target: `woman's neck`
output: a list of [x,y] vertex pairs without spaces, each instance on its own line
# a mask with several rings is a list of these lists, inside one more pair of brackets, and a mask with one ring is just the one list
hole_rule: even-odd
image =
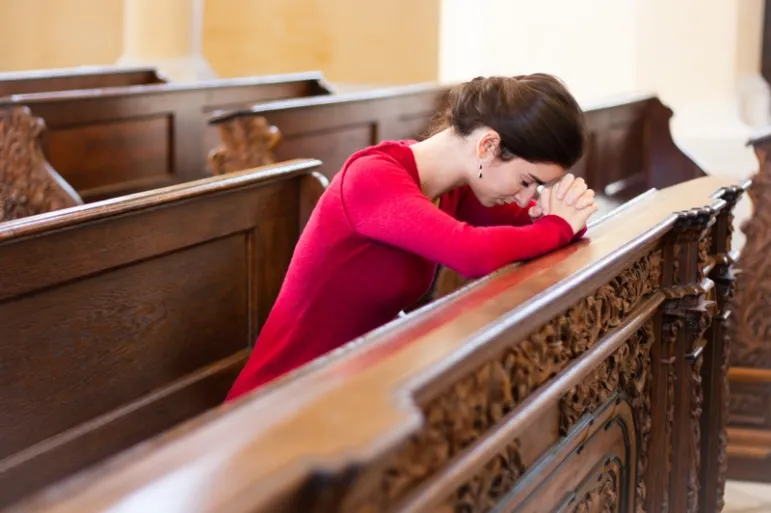
[[467,184],[468,176],[464,164],[468,158],[463,152],[464,146],[454,134],[451,129],[447,129],[409,147],[413,152],[417,166],[422,192],[432,201],[452,190]]

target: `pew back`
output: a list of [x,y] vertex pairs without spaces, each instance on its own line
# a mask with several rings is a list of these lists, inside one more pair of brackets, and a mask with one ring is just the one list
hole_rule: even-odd
[[255,103],[302,96],[331,94],[331,90],[324,82],[320,73],[309,72],[184,84],[172,83],[17,95],[0,100],[0,105],[19,104],[28,106],[34,115],[43,118],[47,128],[43,136],[43,149],[50,163],[69,184],[88,202],[166,186],[210,176],[205,158],[217,133],[205,123],[209,113],[218,109],[238,107]]
[[[351,154],[365,147],[387,139],[421,138],[429,128],[432,120],[444,103],[449,86],[428,83],[375,89],[315,98],[302,98],[256,105],[246,110],[232,110],[212,113],[209,123],[219,129],[219,141],[212,140],[212,149],[222,142],[209,156],[210,165],[215,173],[231,172],[250,167],[254,164],[272,160],[281,161],[293,158],[297,155],[325,155],[322,172],[329,178],[333,177]],[[256,142],[270,138],[261,134],[268,131],[280,134],[281,141],[272,152],[273,146]]]
[[0,97],[12,95],[71,90],[116,87],[165,83],[167,80],[159,74],[157,69],[150,67],[97,66],[85,66],[74,68],[50,69],[0,73]]
[[298,160],[267,168],[208,179],[9,222],[0,227],[0,487],[0,506],[132,445],[220,403],[241,368],[277,294],[301,228],[302,189],[321,163],[314,160]]
[[[213,113],[209,122],[219,128],[222,145],[210,154],[210,163],[215,174],[243,169],[270,162],[303,157],[318,158],[324,162],[324,174],[331,178],[339,169],[350,154],[366,146],[388,139],[419,138],[427,134],[434,115],[446,106],[448,86],[421,84],[316,98],[308,98],[258,105],[246,110]],[[673,112],[653,96],[638,96],[585,107],[588,137],[586,154],[571,171],[586,180],[589,186],[601,194],[608,207],[614,207],[652,187],[661,188],[705,175],[698,167],[676,147],[671,136],[669,124]],[[280,133],[282,140],[276,145],[263,143],[276,139],[267,130]]]
[[159,507],[169,512],[318,512],[527,511],[697,511],[719,511],[724,480],[725,376],[728,355],[724,336],[725,300],[732,289],[727,254],[732,208],[746,186],[708,177],[644,195],[590,229],[590,238],[533,262],[507,268],[450,296],[388,325],[307,366],[273,386],[251,394],[169,433],[166,437],[45,492],[15,511],[58,513],[137,512]]

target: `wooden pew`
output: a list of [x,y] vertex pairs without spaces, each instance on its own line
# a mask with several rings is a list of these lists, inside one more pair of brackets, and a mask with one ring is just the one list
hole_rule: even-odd
[[218,80],[188,84],[167,83],[122,87],[22,94],[0,100],[0,108],[21,105],[29,107],[32,113],[45,121],[46,130],[43,136],[43,150],[50,163],[87,203],[211,176],[207,163],[208,150],[217,144],[216,129],[207,126],[206,119],[212,111],[225,108],[235,108],[260,102],[304,96],[331,94],[332,90],[317,72]]
[[660,191],[648,192],[591,228],[591,238],[538,260],[501,270],[455,294],[365,336],[333,354],[309,364],[274,385],[193,420],[142,446],[44,491],[8,513],[49,513],[144,512],[159,508],[168,513],[397,512],[504,511],[668,511],[672,512],[721,511],[724,482],[727,344],[725,335],[726,301],[732,287],[729,251],[731,211],[748,184],[737,186],[720,178],[704,177]]
[[[215,174],[244,169],[270,162],[302,157],[318,158],[324,162],[324,174],[331,179],[351,153],[363,147],[386,139],[419,138],[425,134],[435,113],[443,107],[449,86],[421,84],[315,98],[303,98],[257,105],[249,109],[213,113],[209,122],[219,129],[222,144],[210,153],[209,162]],[[589,134],[586,156],[570,171],[586,180],[590,187],[603,194],[609,210],[652,187],[661,188],[705,175],[672,141],[669,123],[673,112],[653,96],[623,98],[617,101],[587,106],[585,110]]]
[[[730,402],[728,440],[728,472],[731,479],[771,482],[771,264],[768,247],[771,238],[771,129],[767,129],[751,140],[759,162],[758,172],[754,175],[748,192],[753,208],[752,216],[740,227],[746,236],[746,242],[737,259],[736,293],[731,302],[730,335],[731,339]],[[737,258],[736,252],[732,252],[731,259]]]
[[316,160],[297,160],[274,166],[217,177],[21,219],[0,225],[0,456],[0,508],[37,489],[118,452],[221,403],[245,361],[278,292],[307,212],[303,190],[323,180]]
[[84,66],[72,68],[47,69],[0,73],[0,97],[13,95],[82,89],[90,89],[167,83],[166,78],[159,74],[156,68],[146,67],[97,66]]

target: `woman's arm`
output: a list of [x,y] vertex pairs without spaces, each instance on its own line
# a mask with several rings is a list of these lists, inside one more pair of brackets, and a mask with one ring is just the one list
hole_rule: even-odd
[[476,227],[458,220],[436,208],[422,193],[412,177],[396,163],[379,156],[367,156],[352,162],[341,177],[341,190],[343,205],[352,228],[363,236],[419,255],[471,278],[483,276],[512,262],[534,258],[566,245],[573,237],[573,230],[565,220],[558,216],[547,215],[525,226],[486,226]]

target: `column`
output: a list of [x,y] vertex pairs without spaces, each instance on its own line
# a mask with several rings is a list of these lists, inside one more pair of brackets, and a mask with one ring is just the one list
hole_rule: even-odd
[[124,0],[124,51],[117,64],[131,66],[155,66],[173,82],[186,82],[216,78],[214,72],[204,57],[202,51],[203,0]]

